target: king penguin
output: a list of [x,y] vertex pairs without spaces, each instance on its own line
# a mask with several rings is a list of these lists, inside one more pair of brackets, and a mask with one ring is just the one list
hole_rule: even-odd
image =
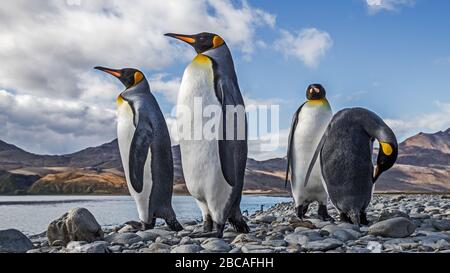
[[118,97],[118,124],[117,129],[119,148],[124,170],[128,188],[136,203],[143,230],[155,228],[156,218],[162,218],[172,230],[179,231],[184,229],[177,220],[171,203],[173,188],[173,162],[170,137],[165,119],[155,98],[151,92],[149,84],[142,72],[135,69],[127,68],[119,70],[101,67],[95,67],[97,69],[115,76],[125,85],[126,89]]
[[[187,187],[190,193],[196,200],[202,212],[204,223],[204,232],[210,236],[222,237],[227,219],[237,232],[246,233],[250,231],[241,213],[240,205],[247,159],[247,124],[244,101],[239,88],[231,52],[222,38],[218,35],[210,33],[202,33],[194,35],[186,35],[169,33],[165,35],[184,41],[191,45],[198,54],[185,70],[180,88],[177,109],[187,108],[192,114],[199,107],[205,109],[212,106],[219,110],[216,117],[219,121],[220,132],[218,137],[209,138],[205,137],[194,137],[203,131],[202,125],[212,120],[203,114],[198,122],[191,118],[185,118],[183,113],[177,111],[177,121],[180,135],[180,128],[194,132],[187,137],[185,131],[180,138],[180,145],[183,169]],[[237,112],[228,111],[230,107]],[[195,102],[200,100],[200,104]]]
[[[320,155],[321,168],[326,188],[332,203],[339,212],[342,221],[352,223],[356,225],[367,225],[366,209],[371,201],[375,183],[381,174],[389,169],[395,164],[398,154],[398,145],[397,140],[393,132],[379,116],[369,110],[361,108],[353,108],[340,111],[333,117],[320,142],[309,166],[305,182],[307,184],[316,161]],[[375,171],[372,159],[373,145],[375,138],[380,144]]]
[[327,210],[328,195],[324,189],[319,161],[312,171],[310,182],[307,187],[304,187],[304,182],[309,165],[316,148],[332,117],[332,112],[331,107],[326,97],[326,92],[322,85],[318,84],[313,84],[308,87],[306,92],[307,102],[300,106],[294,115],[290,131],[287,156],[288,162],[286,174],[286,182],[287,184],[289,173],[291,174],[291,187],[296,207],[297,214],[300,219],[304,217],[310,204],[315,201],[319,202],[318,212],[319,218],[326,220],[330,220]]

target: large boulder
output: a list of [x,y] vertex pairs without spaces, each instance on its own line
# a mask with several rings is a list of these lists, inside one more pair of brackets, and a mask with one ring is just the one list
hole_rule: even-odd
[[66,213],[58,219],[49,224],[47,231],[47,236],[50,244],[57,242],[61,242],[65,245],[72,241],[83,241],[91,243],[100,240],[102,240],[104,235],[101,227],[94,217],[87,209],[81,208],[71,209],[68,213]]
[[369,233],[370,235],[386,237],[399,238],[404,238],[409,236],[415,232],[416,226],[407,218],[401,217],[397,217],[399,218],[394,218],[379,222],[369,227]]
[[27,238],[24,234],[17,230],[13,229],[6,230],[0,230],[0,253],[25,253],[30,250],[33,249],[33,245],[29,238]]

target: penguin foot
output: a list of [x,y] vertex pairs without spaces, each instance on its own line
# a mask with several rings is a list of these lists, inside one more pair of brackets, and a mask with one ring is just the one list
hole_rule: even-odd
[[212,219],[211,216],[208,215],[205,219],[205,221],[203,223],[203,230],[205,233],[212,232],[213,228],[213,224],[214,224]]
[[221,238],[223,237],[224,230],[225,228],[225,224],[216,224],[218,223],[215,224],[216,228],[216,236],[214,237]]
[[351,223],[352,225],[352,222],[349,216],[345,213],[341,212],[340,215],[340,221],[347,223]]
[[305,217],[309,207],[309,204],[305,204],[301,205],[296,208],[297,210],[297,215],[299,219],[303,220]]
[[182,225],[175,219],[173,220],[166,220],[166,223],[172,231],[174,231],[178,232],[183,230],[184,229]]
[[363,225],[369,225],[369,222],[367,218],[367,214],[365,212],[361,212],[360,215],[360,223]]
[[146,222],[141,221],[141,225],[140,229],[141,231],[145,231],[150,229],[154,229],[154,228],[156,224],[156,219],[155,217],[152,221],[152,223],[150,224],[144,223]]
[[238,233],[248,233],[250,232],[250,228],[249,227],[243,218],[242,218],[239,220],[231,219],[230,217],[229,221],[230,223],[233,227]]
[[327,207],[328,206],[319,204],[318,213],[318,218],[323,221],[334,221],[334,219],[328,214]]

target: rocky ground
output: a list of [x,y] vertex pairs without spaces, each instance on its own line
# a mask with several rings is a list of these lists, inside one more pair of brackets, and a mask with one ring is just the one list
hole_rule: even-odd
[[[95,242],[72,241],[68,243],[51,238],[51,246],[45,233],[27,238],[14,230],[0,231],[0,252],[57,253],[185,253],[296,253],[313,252],[340,253],[423,252],[450,253],[450,196],[434,195],[377,195],[373,197],[372,205],[368,210],[368,217],[371,225],[359,228],[347,223],[323,221],[316,219],[316,205],[311,206],[308,220],[300,221],[295,215],[293,205],[289,203],[279,204],[265,211],[260,211],[248,217],[251,234],[237,234],[230,228],[226,229],[223,239],[209,238],[193,238],[192,234],[202,230],[202,224],[195,220],[182,222],[185,230],[178,232],[169,231],[165,226],[158,226],[155,230],[139,231],[127,224],[111,228],[102,228],[103,232]],[[334,218],[338,219],[336,211],[329,205],[330,213]],[[14,243],[4,241],[5,237],[14,238]],[[97,234],[98,230],[92,229]]]

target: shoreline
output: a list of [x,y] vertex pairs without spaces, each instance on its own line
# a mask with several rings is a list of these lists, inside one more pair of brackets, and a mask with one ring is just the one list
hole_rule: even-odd
[[351,224],[340,222],[337,211],[329,204],[327,209],[335,221],[324,221],[317,219],[317,204],[312,204],[306,219],[302,221],[296,217],[293,202],[278,203],[262,211],[257,211],[245,219],[252,231],[248,234],[238,234],[228,225],[222,239],[195,236],[204,229],[200,219],[194,219],[181,221],[185,230],[178,232],[170,231],[166,225],[157,225],[154,230],[139,231],[129,224],[103,226],[104,238],[95,242],[71,242],[67,245],[50,245],[45,233],[27,236],[33,244],[33,248],[28,250],[29,253],[307,253],[450,253],[450,199],[447,194],[377,194],[373,198],[367,213],[370,225],[358,227]]
[[[98,197],[121,197],[132,196],[125,194],[41,194],[37,195],[33,194],[26,194],[24,195],[0,195],[0,197],[23,197],[34,196],[38,197],[41,196],[64,197],[85,197],[89,196]],[[377,192],[374,192],[373,195],[440,195],[449,196],[450,192],[440,192],[414,191],[410,192],[404,191],[393,192],[387,191],[381,191]],[[256,192],[252,193],[245,192],[241,195],[246,196],[253,196],[276,197],[292,197],[291,193],[276,192],[272,193],[260,193]],[[187,193],[185,194],[174,194],[171,196],[192,196]]]

